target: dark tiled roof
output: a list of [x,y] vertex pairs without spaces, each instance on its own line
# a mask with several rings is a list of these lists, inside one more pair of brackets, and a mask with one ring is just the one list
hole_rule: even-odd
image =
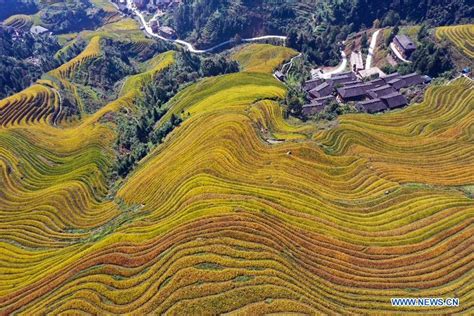
[[319,103],[324,105],[328,104],[332,101],[336,99],[335,98],[333,95],[328,95],[326,96],[317,98],[312,100],[312,103]]
[[336,74],[331,75],[331,79],[332,79],[339,77],[348,76],[356,78],[355,77],[355,76],[353,72],[351,71],[346,71],[348,72],[344,72]]
[[412,50],[416,49],[416,46],[413,42],[408,36],[404,35],[396,35],[394,39],[396,41],[397,41],[400,46],[405,50]]
[[370,100],[359,102],[357,103],[356,108],[360,111],[362,111],[370,113],[374,113],[382,111],[387,109],[387,107],[384,102],[380,99],[373,99],[375,100]]
[[388,108],[393,109],[397,108],[402,107],[408,104],[407,100],[404,96],[397,92],[384,96],[380,98],[385,104]]
[[329,81],[331,81],[335,84],[340,84],[348,82],[355,81],[357,78],[354,73],[350,72],[346,72],[348,73],[336,74],[338,75],[333,75]]
[[371,90],[367,92],[367,95],[369,99],[377,99],[378,97],[378,95],[374,92]]
[[332,82],[327,81],[319,85],[313,89],[312,89],[307,93],[311,94],[309,95],[315,98],[327,96],[327,95],[331,94],[332,90]]
[[391,74],[390,74],[383,77],[382,78],[387,84],[389,80],[390,82],[391,80],[396,79],[400,77],[400,74],[396,72]]
[[401,78],[395,79],[394,79],[388,82],[388,84],[392,86],[394,89],[399,90],[408,86],[406,82],[400,77]]
[[311,100],[311,103],[304,105],[303,106],[303,113],[306,115],[310,115],[320,111],[324,109],[324,107],[332,101],[335,100],[335,96],[330,95],[322,97]]
[[340,96],[344,99],[349,98],[360,97],[366,95],[367,91],[369,90],[367,84],[358,84],[360,85],[355,85],[347,87],[338,88],[337,91]]
[[418,73],[413,73],[400,77],[406,82],[406,86],[409,86],[421,84],[425,82],[425,80],[422,76],[417,74]]
[[317,83],[318,85],[322,83],[323,81],[323,79],[319,78],[313,78],[315,79],[311,79],[304,82],[307,83]]
[[351,81],[342,83],[343,87],[346,87],[356,85],[361,84],[363,83],[359,80],[353,80],[355,81]]
[[316,89],[313,90],[317,91],[320,91],[326,89],[327,87],[331,87],[333,85],[329,82],[325,82],[321,84],[314,88]]
[[275,74],[276,77],[280,79],[284,78],[286,76],[280,71],[276,71]]
[[323,80],[319,78],[315,78],[317,79],[313,79],[306,81],[305,82],[303,86],[304,90],[307,91],[308,91],[318,86],[319,85],[323,82]]
[[369,81],[369,83],[370,83],[375,87],[377,87],[382,86],[386,84],[384,80],[380,78],[377,79]]
[[365,90],[368,91],[373,89],[376,88],[373,83],[369,82],[365,82],[367,83],[364,83]]
[[339,77],[334,79],[330,79],[333,83],[335,85],[340,85],[346,82],[348,82],[352,81],[352,78],[348,77]]
[[[392,86],[388,85],[385,85],[378,87],[371,90],[369,92],[371,96],[374,95],[377,97],[378,97],[391,94],[392,93],[396,92],[396,91]],[[373,94],[371,93],[372,91],[373,93]]]

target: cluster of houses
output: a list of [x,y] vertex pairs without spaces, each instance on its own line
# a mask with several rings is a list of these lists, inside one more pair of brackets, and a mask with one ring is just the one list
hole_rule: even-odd
[[181,0],[134,0],[134,2],[139,9],[146,9],[152,10],[156,8],[163,10],[176,6],[180,3],[181,3]]
[[400,93],[401,89],[426,83],[427,78],[416,73],[405,75],[401,75],[397,73],[390,74],[370,81],[362,81],[352,72],[346,72],[332,75],[330,79],[324,80],[320,78],[311,79],[305,82],[303,88],[307,93],[310,103],[303,106],[303,113],[306,115],[312,115],[321,111],[330,103],[335,101],[342,103],[355,102],[358,110],[362,112],[373,113],[380,112],[389,109],[394,109],[402,107],[408,104],[407,98]]
[[[139,10],[147,10],[150,12],[156,11],[158,9],[163,10],[170,9],[175,7],[181,3],[181,0],[133,0],[133,2]],[[120,10],[125,11],[126,11],[127,4],[127,0],[111,0],[114,2],[119,6]]]
[[[153,33],[158,34],[164,37],[171,39],[176,39],[176,33],[174,29],[168,26],[162,26],[156,18],[164,13],[164,11],[171,10],[177,7],[183,0],[133,0],[133,4],[140,10],[147,10],[151,14],[155,15],[149,22]],[[111,0],[116,3],[121,11],[126,14],[128,14],[129,10],[127,6],[127,0]],[[141,27],[142,31],[145,27]]]
[[[408,100],[401,92],[402,89],[414,86],[425,84],[430,82],[432,78],[414,73],[403,75],[396,73],[387,75],[377,67],[372,67],[366,70],[363,63],[362,54],[357,51],[353,51],[350,57],[352,71],[341,73],[333,74],[329,77],[323,76],[321,71],[311,71],[312,79],[307,81],[303,85],[303,90],[305,91],[310,102],[307,104],[303,105],[303,114],[309,116],[320,112],[328,105],[333,102],[342,103],[347,103],[351,102],[355,103],[357,110],[361,112],[374,113],[403,107],[408,104]],[[401,60],[407,62],[410,57],[416,49],[416,46],[407,35],[397,35],[391,44],[392,52]],[[281,81],[285,81],[286,77],[281,71],[275,71],[274,76]]]

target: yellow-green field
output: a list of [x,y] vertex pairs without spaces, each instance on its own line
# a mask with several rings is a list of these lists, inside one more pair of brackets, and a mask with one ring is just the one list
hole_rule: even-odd
[[14,15],[10,17],[3,22],[5,25],[25,30],[29,30],[29,29],[33,24],[33,20],[31,16],[20,14],[16,15]]
[[238,61],[244,72],[262,72],[270,73],[274,70],[281,64],[282,60],[288,60],[297,54],[297,52],[291,49],[265,44],[251,44],[239,49],[232,55],[232,59]]
[[[270,75],[273,69],[296,54],[290,49],[266,45],[248,45],[233,55],[242,64],[243,72],[207,78],[185,88],[166,104],[168,111],[157,124],[157,128],[173,114],[182,116],[183,122],[137,166],[114,193],[107,180],[113,161],[114,125],[100,123],[105,114],[133,108],[142,86],[175,62],[175,52],[160,53],[144,64],[144,72],[125,79],[118,98],[93,114],[71,123],[59,116],[55,84],[75,91],[69,77],[83,64],[101,54],[101,32],[95,32],[83,53],[48,74],[55,82],[43,81],[0,102],[0,314],[40,315],[45,314],[130,314],[211,315],[231,313],[236,315],[285,314],[378,314],[422,311],[431,314],[471,314],[474,308],[472,274],[474,266],[473,240],[474,130],[474,82],[463,78],[448,85],[429,87],[423,103],[380,115],[353,114],[341,116],[336,127],[320,132],[316,123],[288,123],[278,101],[286,96],[286,87]],[[461,305],[453,308],[425,307],[391,307],[390,297],[459,297]]]
[[467,25],[462,25],[439,27],[436,30],[436,37],[440,40],[444,39],[452,42],[459,50],[462,53],[469,58],[474,59],[474,24],[465,24]]

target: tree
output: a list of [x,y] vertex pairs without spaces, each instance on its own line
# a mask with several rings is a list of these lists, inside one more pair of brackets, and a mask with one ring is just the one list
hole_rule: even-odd
[[366,32],[364,32],[361,37],[361,47],[363,50],[367,48],[368,48],[368,37]]
[[389,47],[390,44],[398,33],[399,31],[399,27],[397,24],[391,31],[388,37],[386,38],[385,43],[386,47]]
[[381,21],[379,19],[375,19],[373,22],[373,28],[378,29],[381,27]]
[[240,35],[238,34],[235,35],[233,40],[234,44],[238,45],[242,43],[242,39]]
[[428,30],[426,24],[422,24],[418,33],[417,36],[418,41],[420,42],[422,41],[429,36]]
[[297,90],[296,86],[289,89],[286,99],[286,103],[290,114],[296,117],[301,117],[302,115],[302,103],[300,95],[301,91]]
[[222,74],[237,72],[239,71],[239,66],[237,62],[233,61],[227,61],[224,57],[220,56],[216,56],[210,58],[204,59],[201,64],[201,73],[205,76],[216,76]]
[[392,26],[397,25],[400,21],[400,15],[396,12],[392,10],[389,10],[387,14],[383,20],[382,24],[384,27],[388,26]]
[[288,33],[287,40],[287,46],[291,48],[298,49],[298,33],[293,29]]

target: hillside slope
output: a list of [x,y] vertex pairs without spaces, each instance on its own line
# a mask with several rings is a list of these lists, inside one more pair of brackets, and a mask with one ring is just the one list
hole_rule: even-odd
[[[345,28],[344,33],[358,32],[372,26],[375,21],[383,27],[404,24],[425,23],[431,26],[438,26],[472,22],[473,9],[468,0],[445,1],[441,0],[407,0],[403,1],[355,0],[323,0],[315,1],[307,0],[289,1],[257,0],[247,1],[215,0],[211,1],[197,0],[185,0],[177,9],[167,13],[163,22],[172,26],[177,32],[180,38],[189,40],[199,47],[210,47],[233,37],[237,34],[244,38],[268,34],[288,34],[292,31],[301,31],[311,38],[319,36],[327,26]],[[336,34],[330,37],[331,44],[335,44],[345,38],[335,40]]]
[[465,25],[460,25],[452,26],[440,27],[436,29],[436,35],[437,39],[442,40],[447,40],[453,43],[460,52],[472,60],[474,60],[474,24],[469,24]]
[[[470,313],[474,305],[469,284],[474,260],[472,252],[474,202],[472,198],[474,134],[474,84],[467,79],[428,89],[424,102],[400,111],[379,115],[343,115],[337,128],[318,133],[310,124],[291,124],[287,122],[277,101],[285,96],[286,88],[269,73],[244,72],[207,78],[180,91],[166,106],[168,111],[157,123],[157,128],[173,114],[182,116],[183,122],[139,164],[113,195],[106,182],[114,133],[107,124],[100,123],[105,114],[124,108],[133,111],[133,100],[139,92],[132,89],[173,61],[168,53],[149,62],[154,67],[127,81],[118,100],[73,124],[55,128],[47,120],[26,124],[21,120],[0,130],[0,215],[2,219],[0,249],[0,309],[1,313],[40,314],[82,313],[103,314],[196,314],[341,313],[373,314],[401,311],[390,304],[390,297],[459,297],[462,303],[448,313]],[[422,311],[436,314],[449,310],[425,306]],[[281,54],[254,54],[255,58],[280,58]],[[405,307],[402,311],[415,312],[416,307]],[[257,63],[245,57],[248,66]]]

